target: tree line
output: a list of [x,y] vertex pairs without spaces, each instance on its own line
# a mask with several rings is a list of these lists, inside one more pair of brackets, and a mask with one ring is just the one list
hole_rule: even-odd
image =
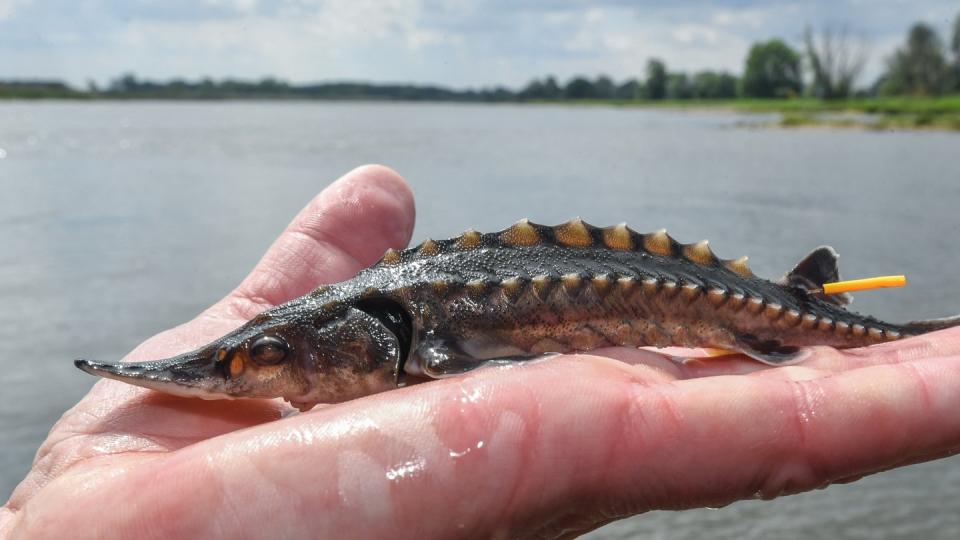
[[143,99],[338,99],[493,102],[575,100],[701,100],[751,98],[786,98],[806,96],[829,100],[872,95],[911,95],[934,96],[960,91],[960,18],[959,14],[953,25],[950,40],[946,45],[933,27],[919,22],[910,28],[905,43],[887,60],[885,72],[870,87],[858,89],[854,86],[868,58],[865,44],[856,40],[844,29],[825,28],[815,33],[809,28],[805,31],[802,48],[798,50],[779,39],[756,43],[749,50],[741,77],[722,71],[705,70],[691,74],[669,70],[662,60],[650,59],[642,76],[618,82],[604,75],[592,79],[578,75],[562,84],[553,76],[533,80],[518,91],[504,87],[458,90],[436,86],[340,82],[296,85],[272,78],[251,81],[231,79],[216,81],[208,78],[196,81],[178,79],[164,82],[145,80],[128,73],[115,79],[102,89],[92,82],[82,91],[58,81],[0,81],[0,97],[51,97]]
[[[533,81],[516,94],[519,100],[590,99],[635,99],[658,100],[813,97],[823,99],[843,99],[856,96],[878,96],[901,95],[934,96],[960,92],[960,14],[954,21],[949,46],[945,46],[934,27],[918,22],[909,30],[906,42],[887,59],[884,73],[868,88],[856,89],[855,84],[867,61],[866,43],[859,42],[845,29],[826,28],[817,33],[806,28],[802,50],[795,49],[779,38],[756,43],[749,50],[741,78],[727,72],[703,71],[690,75],[683,72],[670,72],[662,60],[649,59],[643,78],[636,78],[617,84],[607,77],[601,76],[592,81],[583,77],[575,77],[561,87],[553,77]],[[809,74],[805,83],[805,68]]]

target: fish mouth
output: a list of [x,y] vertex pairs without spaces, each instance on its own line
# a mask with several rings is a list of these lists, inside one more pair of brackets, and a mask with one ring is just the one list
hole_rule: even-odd
[[74,360],[75,366],[86,373],[184,397],[197,397],[205,399],[222,399],[231,397],[223,391],[223,379],[216,373],[215,362],[211,356],[197,352],[193,352],[166,359],[149,361],[129,362],[116,362],[81,359]]

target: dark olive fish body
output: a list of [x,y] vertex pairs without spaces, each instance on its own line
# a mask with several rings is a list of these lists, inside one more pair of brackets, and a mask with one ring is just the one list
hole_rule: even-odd
[[817,289],[824,283],[838,280],[835,251],[825,246],[813,251],[778,283],[753,276],[744,259],[720,260],[705,243],[680,245],[663,231],[642,235],[622,225],[598,229],[577,219],[553,228],[524,221],[492,235],[469,231],[454,239],[431,241],[401,252],[389,250],[381,260],[346,282],[321,287],[310,294],[264,312],[239,329],[200,350],[166,360],[138,363],[103,363],[78,359],[77,366],[88,372],[173,393],[208,398],[247,397],[283,397],[304,411],[319,402],[337,402],[397,387],[408,374],[438,378],[462,373],[494,360],[519,360],[551,353],[586,351],[606,346],[709,347],[741,352],[764,363],[779,365],[799,360],[801,346],[861,347],[960,324],[958,317],[896,325],[845,310],[846,296],[825,296]]

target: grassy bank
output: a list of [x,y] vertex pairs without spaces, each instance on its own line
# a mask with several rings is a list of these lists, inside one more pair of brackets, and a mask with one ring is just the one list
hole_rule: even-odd
[[600,99],[537,101],[543,103],[601,105],[676,108],[713,108],[738,110],[746,112],[811,112],[857,112],[875,114],[935,114],[960,113],[960,94],[934,98],[912,97],[876,97],[829,101],[808,98],[774,99],[741,98],[737,99],[728,99],[640,100]]
[[833,116],[821,114],[788,112],[783,114],[777,125],[785,128],[802,127],[854,128],[880,131],[910,129],[919,129],[960,131],[960,114],[954,113],[933,114],[929,113],[909,113],[881,114],[866,118],[855,118],[840,116]]
[[781,119],[776,125],[783,127],[803,127],[816,126],[842,128],[859,128],[880,130],[899,129],[923,129],[960,130],[960,95],[932,98],[908,97],[881,97],[826,101],[808,98],[786,99],[680,100],[566,100],[540,103],[641,107],[689,110],[700,109],[731,110],[752,113],[781,113]]
[[[578,106],[612,106],[680,109],[731,110],[752,113],[780,113],[782,118],[775,124],[781,127],[800,127],[817,126],[839,128],[858,128],[882,130],[897,129],[932,129],[960,131],[960,95],[932,98],[908,97],[876,97],[829,101],[807,98],[785,99],[755,99],[749,98],[709,100],[698,99],[674,100],[568,99],[544,101],[518,101],[510,99],[498,99],[493,102],[573,105]],[[72,99],[95,100],[135,100],[139,99],[170,100],[198,99],[192,95],[181,95],[174,92],[162,92],[154,94],[100,94],[74,90],[63,85],[54,83],[27,85],[0,85],[0,99]],[[204,99],[245,99],[268,100],[284,99],[313,100],[370,100],[370,97],[349,97],[242,95],[215,95]],[[407,100],[382,96],[377,101]],[[443,102],[458,102],[462,100],[448,96]],[[434,101],[429,98],[416,101]],[[478,100],[471,99],[462,101],[473,102]]]
[[[843,128],[861,128],[877,130],[908,129],[931,129],[960,131],[960,95],[937,98],[912,98],[904,97],[882,98],[865,98],[831,102],[804,99],[765,103],[751,100],[734,106],[738,110],[764,112],[780,112],[782,116],[779,125],[785,127],[817,126]],[[843,116],[851,112],[854,116]]]
[[7,100],[66,100],[87,99],[90,97],[85,93],[69,89],[59,88],[32,88],[6,87],[0,84],[0,101]]
[[795,113],[850,112],[891,115],[904,114],[927,115],[950,114],[960,114],[960,95],[933,98],[895,97],[860,98],[845,100],[827,101],[805,98],[798,99],[768,100],[745,99],[728,102],[736,109],[746,111]]

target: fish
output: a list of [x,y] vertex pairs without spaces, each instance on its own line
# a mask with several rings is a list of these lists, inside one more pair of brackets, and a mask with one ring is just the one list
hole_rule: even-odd
[[412,378],[436,379],[456,376],[488,364],[521,361],[558,353],[584,352],[603,347],[699,347],[736,352],[773,367],[802,361],[809,346],[863,347],[960,325],[960,316],[894,324],[848,310],[849,295],[824,295],[821,285],[839,280],[838,254],[827,245],[814,249],[779,280],[772,281],[755,276],[744,258],[718,259],[706,241],[682,245],[664,230],[641,234],[622,224],[600,228],[576,219],[553,227],[522,220],[501,231],[485,234],[472,230],[446,240],[427,239],[413,249],[387,250],[380,260],[344,282],[321,286],[306,295],[264,311],[237,329],[196,350],[165,359],[131,362],[76,360],[74,365],[88,373],[176,395],[209,399],[250,398],[282,398],[303,412],[320,403],[340,402],[405,386]]

